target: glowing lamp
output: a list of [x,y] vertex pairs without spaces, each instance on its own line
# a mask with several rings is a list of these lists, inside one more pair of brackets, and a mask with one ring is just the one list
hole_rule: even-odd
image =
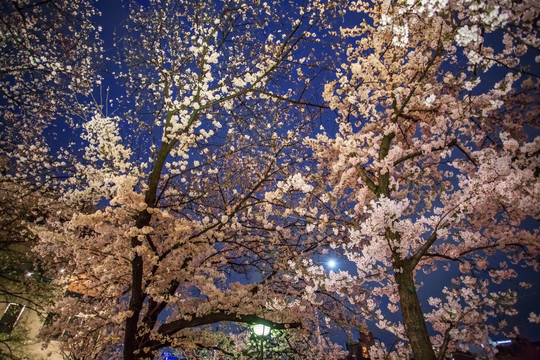
[[271,327],[261,324],[255,324],[253,327],[253,331],[255,335],[260,336],[260,337],[269,335],[271,328]]

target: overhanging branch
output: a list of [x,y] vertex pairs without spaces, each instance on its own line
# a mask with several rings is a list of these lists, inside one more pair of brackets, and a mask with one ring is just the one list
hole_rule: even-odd
[[275,329],[282,329],[301,328],[301,322],[283,323],[279,323],[266,319],[260,317],[256,315],[241,315],[233,313],[228,313],[224,311],[218,311],[213,313],[208,314],[198,317],[194,317],[189,320],[184,319],[180,319],[161,325],[158,330],[158,334],[166,336],[170,336],[184,329],[213,324],[226,321],[231,322],[251,324],[257,323],[269,326]]

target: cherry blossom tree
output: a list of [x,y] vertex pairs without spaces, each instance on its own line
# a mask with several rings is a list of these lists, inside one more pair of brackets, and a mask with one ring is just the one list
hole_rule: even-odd
[[343,272],[325,272],[312,260],[325,244],[325,237],[306,234],[306,223],[276,199],[276,194],[294,199],[311,190],[294,169],[303,162],[302,139],[321,108],[309,86],[322,67],[314,49],[322,37],[318,32],[341,10],[336,2],[313,1],[303,5],[239,0],[218,2],[153,0],[147,4],[132,6],[126,28],[118,31],[116,46],[121,50],[109,68],[123,94],[111,103],[80,105],[80,119],[70,117],[70,124],[81,140],[55,153],[59,162],[67,164],[52,187],[63,194],[61,202],[71,208],[87,210],[61,215],[36,228],[41,241],[36,248],[47,268],[56,275],[64,268],[66,276],[58,280],[79,296],[66,296],[55,303],[53,324],[43,333],[50,339],[62,332],[70,334],[61,338],[65,352],[78,358],[122,357],[126,359],[153,358],[161,348],[177,348],[197,359],[201,349],[215,350],[231,356],[242,356],[246,342],[238,333],[257,321],[283,332],[293,359],[337,358],[342,351],[329,341],[327,331],[336,324],[344,327],[355,324],[354,309],[346,307],[346,293],[357,285],[354,278]]
[[16,0],[1,3],[0,46],[3,55],[0,60],[0,180],[2,204],[2,230],[9,233],[1,238],[19,243],[26,235],[22,229],[25,217],[42,220],[46,214],[45,205],[39,204],[38,195],[47,193],[43,198],[55,198],[46,185],[54,179],[54,169],[66,166],[48,155],[49,144],[44,137],[49,127],[60,125],[59,115],[73,112],[77,107],[75,94],[86,94],[97,80],[92,61],[99,49],[100,43],[97,31],[89,19],[97,13],[89,1],[59,1],[55,0],[41,1]]
[[[518,276],[518,266],[538,268],[538,233],[524,228],[523,221],[538,217],[538,140],[528,134],[538,123],[538,72],[532,65],[539,61],[538,6],[533,2],[450,0],[356,1],[262,2],[254,0],[201,1],[152,0],[132,7],[124,28],[117,31],[114,57],[103,52],[94,20],[98,14],[87,1],[16,1],[2,3],[0,79],[2,206],[12,210],[7,221],[20,236],[30,221],[40,243],[34,249],[51,277],[78,297],[64,296],[51,309],[54,323],[43,332],[48,339],[60,337],[67,355],[79,358],[152,358],[161,348],[177,348],[197,359],[205,348],[233,357],[250,356],[248,325],[258,321],[274,327],[291,358],[336,358],[344,354],[328,340],[328,331],[336,326],[366,327],[366,318],[401,338],[393,358],[441,359],[465,343],[487,343],[487,334],[506,327],[499,315],[515,315],[516,293],[496,285]],[[306,139],[325,106],[315,96],[327,68],[336,76],[324,86],[323,97],[339,117],[337,134],[321,132]],[[325,270],[315,259],[331,245],[356,265],[357,274]],[[424,299],[420,283],[445,270],[457,276],[442,289],[442,296]],[[335,15],[364,20],[353,27],[331,32]],[[95,101],[89,91],[103,82],[115,87]],[[378,305],[402,314],[403,323],[393,323]],[[98,63],[105,63],[109,75],[96,76]],[[372,357],[386,358],[385,349],[373,347]],[[9,202],[9,194],[22,194],[19,202]],[[323,44],[328,35],[334,35],[332,46]],[[308,166],[312,154],[318,166]]]
[[[64,210],[57,200],[59,195],[49,187],[55,176],[54,169],[65,166],[48,155],[49,145],[43,136],[48,127],[57,125],[58,115],[68,113],[76,107],[76,102],[71,102],[66,99],[75,99],[74,94],[85,94],[96,80],[91,59],[99,48],[100,44],[96,30],[89,20],[97,13],[89,1],[61,1],[57,0],[41,1],[16,0],[1,2],[0,7],[0,128],[0,297],[2,303],[14,302],[41,313],[52,292],[52,287],[47,282],[31,254],[31,246],[36,242],[36,236],[31,230],[31,224],[43,224],[48,217]],[[13,358],[26,339],[21,335],[18,343],[14,343],[14,337],[3,335],[2,342],[4,346],[0,351],[8,349],[9,354],[3,355]],[[25,335],[23,330],[16,328],[14,333]]]
[[[341,29],[341,35],[350,39],[346,52],[349,59],[337,70],[335,80],[325,86],[324,97],[339,114],[337,135],[322,133],[308,141],[319,163],[317,178],[326,192],[321,197],[321,208],[328,207],[341,216],[321,218],[320,224],[334,229],[337,236],[334,245],[354,263],[359,276],[373,296],[362,308],[377,326],[394,334],[402,340],[390,356],[383,348],[373,347],[371,358],[408,359],[411,353],[417,359],[444,359],[457,347],[467,344],[484,344],[489,352],[488,335],[504,328],[504,315],[515,315],[516,292],[499,286],[504,280],[516,278],[523,266],[538,269],[539,231],[523,228],[526,218],[538,219],[539,188],[538,175],[540,138],[532,136],[538,123],[540,40],[538,36],[538,17],[540,9],[534,1],[405,0],[357,2],[349,4],[349,11],[363,14],[365,20],[354,27]],[[421,283],[439,283],[449,278],[439,296],[428,297]],[[402,322],[391,321],[384,305],[392,312],[401,311]]]
[[[53,125],[59,126],[59,116],[74,112],[78,105],[74,98],[74,94],[87,94],[93,85],[98,81],[95,72],[96,55],[100,48],[98,32],[90,20],[97,12],[90,1],[30,0],[17,0],[1,3],[0,46],[3,55],[0,60],[0,74],[1,150],[2,164],[18,171],[19,179],[25,171],[30,182],[48,172],[43,157],[47,155],[48,144],[42,137],[44,130]],[[51,160],[47,159],[48,169],[52,167]],[[43,183],[47,179],[38,179]]]

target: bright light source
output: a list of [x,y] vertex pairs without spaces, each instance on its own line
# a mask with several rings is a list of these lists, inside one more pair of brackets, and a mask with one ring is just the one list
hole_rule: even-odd
[[258,336],[267,336],[270,332],[271,328],[268,326],[261,324],[257,324],[253,326],[253,332]]
[[498,345],[507,344],[512,343],[512,340],[502,340],[500,341],[496,341],[495,344]]
[[65,271],[66,270],[62,268],[61,270],[60,268],[60,273],[64,273]]
[[335,268],[337,264],[336,260],[332,259],[328,260],[327,264],[329,268]]
[[30,277],[34,274],[31,272],[27,272],[26,275],[26,277]]

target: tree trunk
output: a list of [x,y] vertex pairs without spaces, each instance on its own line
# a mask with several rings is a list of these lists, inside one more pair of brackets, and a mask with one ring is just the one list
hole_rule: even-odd
[[142,258],[136,255],[132,262],[132,291],[129,306],[129,311],[133,312],[130,317],[126,319],[126,324],[124,342],[124,360],[135,360],[134,352],[138,349],[137,338],[138,323],[140,312],[142,308],[143,299],[142,292],[142,267],[143,269]]
[[395,272],[395,279],[398,286],[398,290],[400,298],[402,316],[403,320],[411,346],[415,360],[436,360],[436,358],[428,333],[422,310],[418,298],[414,282],[413,271],[408,263],[401,264],[402,272]]
[[[132,261],[132,283],[131,296],[129,304],[129,310],[133,314],[126,319],[126,324],[124,340],[124,360],[134,360],[141,358],[141,354],[134,354],[135,350],[140,350],[140,346],[138,336],[138,323],[145,297],[143,286],[143,260],[141,256],[135,255]],[[149,207],[155,206],[157,189],[162,170],[166,159],[171,149],[175,143],[164,143],[161,147],[154,167],[148,179],[148,189],[145,195],[145,204]],[[152,216],[147,210],[143,210],[138,216],[136,220],[136,226],[139,230],[150,224]],[[131,239],[131,247],[134,248],[142,244],[136,236]],[[167,123],[169,122],[174,112],[167,113]]]
[[[139,350],[139,345],[137,340],[138,328],[138,323],[145,296],[144,295],[142,283],[143,277],[143,258],[139,255],[135,255],[132,261],[132,283],[131,296],[129,304],[129,309],[132,313],[132,315],[126,319],[126,324],[124,340],[124,360],[134,360],[138,358],[135,354],[135,350]],[[142,228],[150,223],[151,215],[145,210],[139,214],[136,223],[137,228]],[[134,248],[141,244],[137,237],[133,237],[131,240],[131,246]]]

